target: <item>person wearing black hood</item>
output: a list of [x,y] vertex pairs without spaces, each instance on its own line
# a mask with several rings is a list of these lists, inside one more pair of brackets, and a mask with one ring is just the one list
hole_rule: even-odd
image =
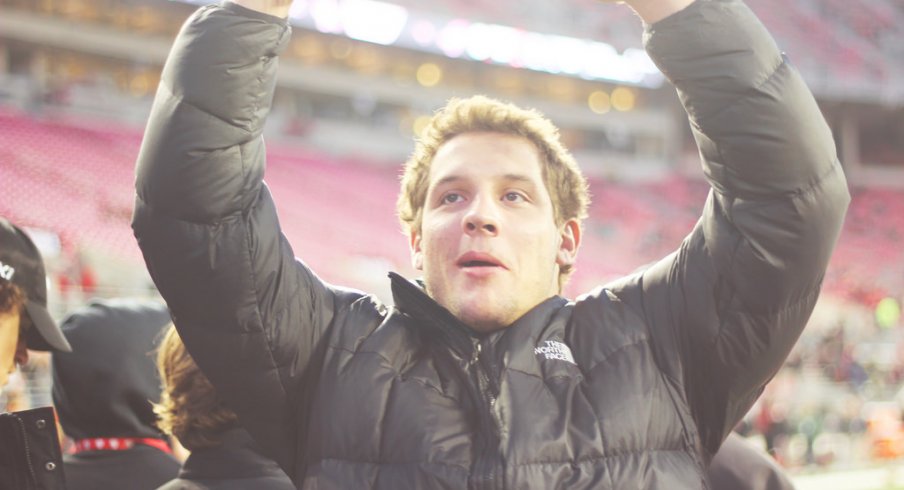
[[[46,278],[43,260],[36,246],[24,231],[0,216],[0,392],[8,380],[8,374],[28,360],[28,350],[67,352],[72,348],[47,310]],[[39,488],[44,490],[65,489],[66,485],[61,463],[62,459],[54,413],[51,406],[10,413],[0,413],[0,489],[26,489]]]
[[74,440],[74,454],[65,455],[63,461],[69,490],[96,489],[154,489],[177,475],[180,465],[173,455],[166,436],[157,428],[152,404],[159,401],[161,391],[153,357],[163,329],[172,322],[165,306],[157,301],[117,299],[94,302],[71,313],[62,323],[62,329],[74,349],[72,353],[55,354],[52,361],[53,387],[52,395],[64,433]]
[[259,447],[239,424],[237,415],[226,406],[188,352],[174,327],[170,327],[161,344],[157,359],[158,367],[163,384],[161,402],[154,408],[160,419],[160,427],[167,433],[176,437],[191,453],[184,463],[178,477],[157,490],[292,490],[296,487],[275,462],[262,454]]

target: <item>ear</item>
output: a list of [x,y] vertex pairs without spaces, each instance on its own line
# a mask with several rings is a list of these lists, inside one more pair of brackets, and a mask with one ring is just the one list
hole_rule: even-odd
[[[19,366],[23,366],[28,362],[29,356],[27,348],[27,340],[25,332],[22,332],[24,320],[20,317],[18,327],[17,325],[18,332],[18,336],[15,353],[14,354],[14,362]],[[37,328],[32,325],[31,328]]]
[[415,269],[419,271],[423,271],[423,253],[421,247],[421,237],[418,231],[411,231],[409,235],[410,243],[410,251],[412,264]]
[[581,235],[582,231],[579,222],[575,219],[569,219],[564,223],[560,229],[560,242],[556,258],[556,262],[560,268],[564,266],[573,265],[576,260],[577,254],[581,241]]

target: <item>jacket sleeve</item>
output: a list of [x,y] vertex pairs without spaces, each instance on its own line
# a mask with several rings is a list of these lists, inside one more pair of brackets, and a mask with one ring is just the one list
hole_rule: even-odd
[[226,2],[198,9],[182,27],[165,65],[138,159],[136,174],[136,203],[132,226],[152,277],[171,310],[174,321],[191,355],[264,450],[292,476],[295,459],[295,438],[302,385],[332,317],[335,294],[296,259],[280,229],[273,202],[264,182],[265,150],[261,134],[276,84],[277,56],[289,40],[290,30],[287,22]]
[[668,352],[683,380],[685,394],[708,455],[712,455],[780,367],[802,331],[813,308],[850,199],[830,131],[814,99],[799,75],[752,12],[740,0],[699,0],[686,9],[647,28],[644,42],[653,60],[676,87],[701,154],[704,172],[712,187],[699,222],[677,251],[645,271],[640,279],[637,309],[642,311],[662,352]]

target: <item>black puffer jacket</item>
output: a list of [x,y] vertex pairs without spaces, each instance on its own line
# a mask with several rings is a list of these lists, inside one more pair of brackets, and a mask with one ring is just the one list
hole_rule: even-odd
[[505,330],[479,337],[424,294],[420,287],[394,275],[395,308],[384,306],[371,296],[326,285],[295,257],[280,230],[271,196],[262,182],[265,155],[261,132],[276,82],[277,56],[290,37],[286,23],[227,3],[198,10],[181,31],[166,65],[139,158],[134,229],[152,276],[171,307],[178,328],[193,357],[265,450],[277,460],[299,487],[316,489],[609,488],[689,489],[705,487],[705,463],[782,363],[810,314],[849,199],[831,135],[808,89],[751,12],[739,0],[701,1],[647,29],[647,50],[678,88],[702,152],[705,172],[714,187],[698,224],[676,252],[642,273],[572,301],[551,297]]

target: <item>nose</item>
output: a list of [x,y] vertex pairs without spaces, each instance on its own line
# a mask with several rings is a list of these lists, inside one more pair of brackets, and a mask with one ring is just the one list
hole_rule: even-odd
[[474,199],[471,205],[463,218],[463,227],[466,234],[473,235],[483,234],[493,236],[497,235],[499,230],[498,225],[498,217],[492,204],[492,200],[482,199]]
[[23,337],[25,336],[20,336],[19,341],[18,341],[14,358],[16,364],[20,366],[24,365],[28,362],[29,356],[28,351],[26,345],[26,341]]

